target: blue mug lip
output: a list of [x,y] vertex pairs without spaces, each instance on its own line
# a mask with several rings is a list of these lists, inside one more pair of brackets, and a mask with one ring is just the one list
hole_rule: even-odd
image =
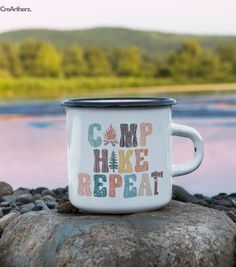
[[159,98],[145,97],[121,97],[117,98],[88,98],[72,99],[68,99],[61,102],[61,105],[67,107],[71,107],[92,108],[114,108],[127,107],[125,108],[134,107],[152,107],[167,106],[171,106],[177,104],[177,102],[175,99],[166,97]]

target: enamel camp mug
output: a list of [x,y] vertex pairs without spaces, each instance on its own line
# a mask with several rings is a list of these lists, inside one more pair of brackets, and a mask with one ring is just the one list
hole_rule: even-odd
[[[172,177],[183,175],[194,171],[200,164],[203,158],[203,144],[201,136],[195,129],[185,126],[172,123],[171,112],[172,105],[176,104],[176,100],[169,98],[95,98],[91,99],[75,99],[62,101],[62,105],[66,107],[68,143],[68,166],[69,188],[69,199],[73,205],[83,211],[88,211],[104,213],[130,213],[158,209],[166,205],[172,199]],[[185,137],[191,139],[194,145],[194,154],[193,159],[184,164],[172,165],[172,135]]]

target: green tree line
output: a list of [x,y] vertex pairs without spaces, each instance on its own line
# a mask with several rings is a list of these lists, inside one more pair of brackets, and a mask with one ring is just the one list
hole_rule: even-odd
[[28,40],[20,44],[4,43],[0,46],[0,77],[5,77],[9,76],[16,77],[61,77],[70,78],[84,76],[128,76],[165,78],[170,77],[174,79],[209,78],[217,78],[234,77],[236,74],[236,45],[220,45],[213,51],[204,50],[200,43],[193,41],[184,42],[179,49],[164,57],[152,57],[144,54],[136,47],[107,49],[96,47],[82,47],[79,45],[75,45],[63,50],[58,50],[52,43],[48,43],[32,40]]

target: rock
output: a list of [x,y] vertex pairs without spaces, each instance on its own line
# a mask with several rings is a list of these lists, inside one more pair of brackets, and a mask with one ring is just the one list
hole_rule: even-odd
[[[2,233],[6,226],[12,221],[19,216],[20,216],[20,213],[16,211],[14,212],[12,212],[4,216],[0,219],[0,237]],[[0,266],[4,266],[2,265],[0,264]]]
[[8,214],[16,212],[19,212],[20,214],[20,208],[16,208],[18,209],[12,209]]
[[232,198],[231,201],[234,207],[236,207],[236,200]]
[[56,199],[50,195],[45,195],[41,198],[46,202],[56,202]]
[[42,199],[41,195],[38,193],[34,195],[33,196],[33,201],[37,201],[36,200]]
[[16,210],[20,211],[20,208],[15,204],[17,203],[11,203],[11,205],[10,206],[12,210]]
[[0,218],[4,216],[4,214],[1,208],[0,209]]
[[236,222],[236,214],[234,212],[230,211],[226,213],[228,214],[227,215],[231,218],[233,222]]
[[10,202],[8,202],[4,201],[6,202],[1,202],[0,205],[2,207],[8,207],[10,204]]
[[70,201],[69,200],[68,196],[63,195],[62,197],[58,198],[57,199],[58,203],[61,204],[62,203]]
[[[31,210],[35,211],[39,211],[44,209],[43,208],[41,205],[35,205],[33,209]],[[49,208],[48,207],[48,209],[49,209]]]
[[16,196],[12,195],[6,195],[2,197],[2,201],[12,203],[16,201]]
[[236,193],[233,193],[229,194],[229,198],[230,197],[236,198]]
[[70,187],[66,186],[64,189],[64,193],[68,192],[68,188]]
[[227,193],[223,192],[221,192],[217,195],[219,196],[228,197]]
[[25,204],[21,206],[21,214],[25,214],[24,213],[32,211],[35,205],[36,204],[30,203],[26,204]]
[[0,240],[0,266],[8,267],[13,266],[61,267],[66,266],[74,267],[81,266],[128,266],[159,266],[163,267],[182,266],[196,267],[201,266],[233,266],[234,262],[235,237],[236,225],[222,212],[193,204],[172,201],[169,205],[158,211],[127,215],[94,215],[88,214],[78,215],[59,214],[53,211],[29,212],[17,218],[6,227]]
[[218,199],[224,199],[229,200],[230,199],[228,195],[225,193],[219,193],[218,195],[214,196],[213,197],[213,198]]
[[33,189],[33,191],[36,195],[38,193],[39,194],[43,194],[41,193],[45,190],[50,190],[48,188],[44,187],[39,187],[35,189]]
[[53,196],[55,195],[54,192],[48,189],[45,189],[44,191],[43,189],[42,196],[48,196],[46,195]]
[[43,200],[37,200],[36,199],[35,204],[34,210],[49,210],[49,209]]
[[208,206],[208,203],[203,199],[199,199],[192,201],[195,205],[196,204],[204,206]]
[[196,201],[196,198],[193,196],[183,188],[181,186],[173,185],[172,190],[172,198],[176,200],[178,200],[184,202],[192,202]]
[[58,205],[57,210],[58,213],[67,213],[71,214],[78,213],[79,211],[78,209],[73,206],[70,202],[71,201],[65,201],[67,202],[63,202]]
[[224,199],[218,199],[212,198],[212,200],[215,205],[228,207],[232,207],[233,205],[233,204],[230,200]]
[[60,195],[64,194],[64,188],[57,188],[53,190],[54,193],[58,195]]
[[203,199],[204,201],[205,196],[202,194],[194,194],[193,196],[199,199]]
[[30,191],[30,189],[21,187],[17,189],[16,189],[13,194],[15,194],[13,195],[17,197],[21,195],[28,194]]
[[21,204],[26,204],[32,202],[33,198],[31,194],[29,193],[27,194],[20,195],[16,198],[16,202],[20,203]]
[[204,201],[205,201],[209,204],[213,204],[211,197],[204,197]]
[[220,210],[228,212],[229,211],[231,211],[231,208],[229,207],[218,205],[211,205],[213,206],[209,206],[209,207]]
[[1,209],[4,215],[8,214],[12,209],[11,207],[2,207]]
[[58,207],[58,203],[56,202],[45,202],[45,203],[49,209],[54,209]]
[[13,189],[12,188],[8,183],[1,181],[0,182],[0,200],[3,196],[7,195],[11,195],[13,193]]

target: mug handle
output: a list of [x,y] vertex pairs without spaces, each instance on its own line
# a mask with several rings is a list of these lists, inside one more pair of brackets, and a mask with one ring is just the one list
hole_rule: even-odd
[[193,159],[187,162],[182,164],[172,165],[172,177],[188,174],[188,173],[192,172],[198,168],[202,161],[204,154],[204,150],[202,138],[200,134],[194,129],[190,127],[178,124],[171,123],[171,135],[176,136],[185,137],[191,139],[194,145],[194,155]]

